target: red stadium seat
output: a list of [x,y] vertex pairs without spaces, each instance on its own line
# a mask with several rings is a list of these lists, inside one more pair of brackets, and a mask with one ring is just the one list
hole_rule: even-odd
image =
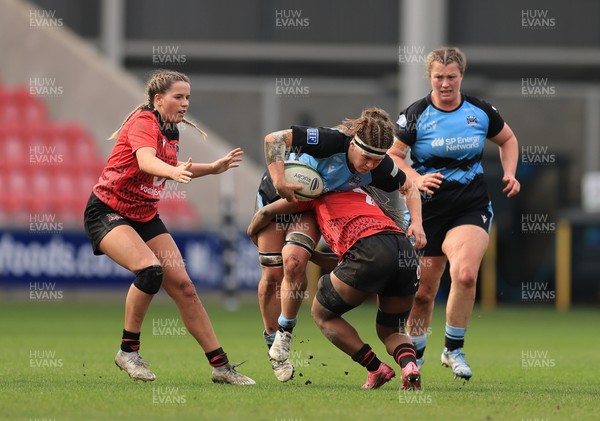
[[[83,212],[93,187],[97,183],[105,162],[92,136],[79,124],[58,125],[48,121],[44,97],[32,95],[29,88],[9,89],[0,85],[0,119],[3,129],[0,133],[0,165],[4,171],[0,175],[0,184],[6,188],[0,198],[0,227],[28,227],[30,217],[40,214],[53,215],[67,228],[82,229]],[[199,226],[199,219],[194,207],[183,197],[164,198],[160,203],[161,214],[173,229],[190,229]]]
[[31,94],[30,89],[24,88],[18,88],[12,92],[11,99],[16,103],[20,118],[20,121],[27,123],[40,123],[46,121],[46,107],[43,101]]

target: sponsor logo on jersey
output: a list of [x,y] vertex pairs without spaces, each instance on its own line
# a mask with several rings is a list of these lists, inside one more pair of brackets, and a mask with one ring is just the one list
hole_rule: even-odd
[[467,115],[466,119],[468,127],[469,126],[474,127],[478,125],[478,120],[476,116],[472,115]]
[[335,171],[336,170],[336,166],[332,164],[330,165],[329,165],[327,173],[329,174],[330,173]]
[[360,175],[352,175],[348,182],[350,186],[360,186],[361,180],[361,179]]
[[407,124],[407,120],[405,115],[404,114],[400,114],[398,119],[396,123],[402,128],[406,128]]
[[482,220],[484,224],[487,223],[488,218],[484,215],[482,213],[481,218],[482,216]]
[[460,151],[465,150],[476,149],[480,147],[480,141],[479,143],[480,136],[462,137],[441,138],[434,138],[431,142],[431,148],[445,147],[445,151]]
[[307,144],[314,145],[315,145],[319,143],[319,134],[318,129],[314,128],[308,128],[307,131]]
[[443,136],[442,138],[435,138],[431,143],[432,148],[435,147],[439,147],[444,146],[444,142],[445,143]]

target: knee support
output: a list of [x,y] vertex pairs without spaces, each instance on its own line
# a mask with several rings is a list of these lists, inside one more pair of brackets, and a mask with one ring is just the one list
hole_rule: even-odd
[[283,261],[281,252],[259,252],[259,262],[262,266],[269,267],[279,267],[283,266]]
[[285,245],[295,245],[300,247],[306,250],[311,255],[316,245],[314,240],[309,236],[303,233],[299,232],[291,232],[286,235],[285,241]]
[[343,300],[333,286],[329,274],[328,274],[321,277],[318,284],[318,290],[316,296],[319,303],[329,311],[340,316],[355,307],[344,302]]
[[398,327],[402,332],[406,334],[406,322],[411,311],[407,311],[402,313],[396,313],[392,314],[383,312],[378,309],[376,319],[376,323],[388,327]]
[[141,270],[136,272],[136,278],[133,283],[138,289],[145,293],[153,295],[157,293],[160,289],[163,277],[163,270],[162,266],[158,265],[153,265]]

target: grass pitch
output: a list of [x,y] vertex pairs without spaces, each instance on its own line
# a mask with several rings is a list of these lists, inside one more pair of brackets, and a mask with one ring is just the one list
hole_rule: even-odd
[[[173,303],[162,297],[152,304],[142,332],[142,356],[151,362],[158,379],[151,383],[134,382],[114,365],[113,360],[119,346],[125,298],[71,300],[68,290],[60,300],[45,302],[34,301],[0,302],[0,420],[164,420],[369,420],[579,420],[598,419],[598,401],[600,356],[599,313],[594,309],[575,309],[567,313],[557,313],[551,307],[503,308],[489,312],[475,309],[469,328],[465,350],[475,376],[468,382],[454,380],[449,369],[440,366],[439,358],[443,345],[444,305],[437,306],[422,372],[423,392],[400,392],[399,376],[378,390],[361,390],[366,371],[324,339],[311,320],[307,305],[303,308],[295,334],[291,359],[296,367],[296,377],[288,383],[279,383],[272,374],[261,334],[261,320],[257,304],[252,298],[236,312],[224,311],[219,299],[204,302],[222,344],[232,362],[248,361],[238,369],[258,381],[255,387],[239,387],[212,384],[210,370],[202,351],[183,326]],[[396,368],[374,332],[375,306],[369,303],[354,310],[347,316],[382,360]]]

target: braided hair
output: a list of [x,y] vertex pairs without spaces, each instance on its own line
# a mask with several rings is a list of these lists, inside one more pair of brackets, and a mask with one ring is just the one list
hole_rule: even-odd
[[[119,128],[110,136],[109,140],[117,138],[122,128],[135,112],[146,107],[150,107],[154,108],[154,98],[156,94],[164,94],[173,84],[173,83],[181,81],[190,84],[190,80],[185,74],[171,70],[160,69],[153,72],[147,82],[146,87],[147,97],[146,101],[135,107],[125,119]],[[197,130],[202,136],[206,137],[206,133],[193,122],[184,118],[181,122]]]
[[440,47],[442,48],[435,49],[428,54],[426,60],[426,73],[427,77],[431,77],[431,70],[433,63],[438,62],[443,65],[456,64],[461,75],[464,75],[466,67],[466,56],[460,49],[453,47]]
[[373,107],[363,110],[360,117],[353,119],[346,118],[338,128],[345,132],[349,137],[357,136],[368,145],[380,149],[389,149],[392,145],[394,141],[394,126],[388,114],[385,110],[376,107]]

